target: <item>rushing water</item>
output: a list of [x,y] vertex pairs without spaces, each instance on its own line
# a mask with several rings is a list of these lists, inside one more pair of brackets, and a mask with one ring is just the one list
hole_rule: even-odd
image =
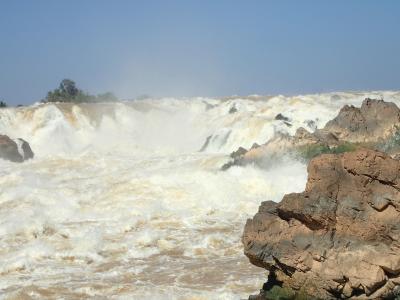
[[[347,93],[312,95],[293,97],[257,97],[217,99],[162,99],[109,104],[52,104],[0,110],[0,132],[15,137],[21,137],[29,141],[36,157],[32,160],[19,164],[0,160],[0,298],[12,299],[241,299],[258,290],[266,278],[264,270],[251,265],[242,253],[241,236],[244,222],[255,213],[260,202],[270,199],[278,202],[285,193],[303,190],[306,179],[306,167],[300,162],[287,160],[268,169],[259,169],[252,166],[232,168],[226,171],[218,170],[228,159],[228,154],[240,146],[250,147],[254,142],[264,143],[278,131],[293,134],[299,126],[321,127],[336,115],[340,107],[348,103],[359,105],[366,96],[384,98],[389,101],[400,102],[400,94],[395,92],[378,92],[374,93]],[[292,127],[274,118],[279,112],[291,119]]]

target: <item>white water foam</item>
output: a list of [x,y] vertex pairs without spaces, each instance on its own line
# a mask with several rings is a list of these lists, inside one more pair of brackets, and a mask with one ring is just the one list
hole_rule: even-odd
[[[343,104],[359,104],[367,96],[400,102],[400,94],[393,92],[367,93],[327,94],[292,97],[213,99],[172,99],[150,100],[127,103],[84,105],[53,104],[22,108],[0,110],[0,132],[27,140],[36,154],[35,158],[20,164],[0,160],[0,296],[9,299],[83,299],[240,299],[258,291],[266,277],[264,270],[252,266],[244,256],[240,240],[245,220],[255,214],[261,201],[270,200],[279,201],[285,193],[303,191],[306,180],[306,167],[300,162],[287,160],[266,170],[251,166],[231,168],[224,172],[219,169],[227,160],[228,154],[239,146],[249,147],[253,142],[264,143],[277,131],[292,133],[312,119],[319,128],[334,116]],[[274,118],[279,112],[291,119],[291,127]],[[213,136],[204,151],[199,153],[208,136]],[[228,113],[233,106],[238,110],[234,113]]]

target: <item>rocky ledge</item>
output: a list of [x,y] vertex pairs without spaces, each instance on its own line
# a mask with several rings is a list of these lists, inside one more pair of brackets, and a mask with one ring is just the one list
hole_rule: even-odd
[[20,138],[16,139],[15,141],[10,138],[6,135],[0,135],[0,158],[14,162],[22,162],[25,160],[33,158],[34,154],[28,142]]
[[307,159],[308,160],[322,153],[340,153],[354,150],[365,147],[384,151],[390,153],[395,153],[400,151],[400,109],[393,103],[380,100],[366,98],[360,107],[346,105],[340,110],[337,116],[326,124],[324,128],[316,130],[312,133],[301,127],[297,129],[296,134],[293,136],[282,134],[277,134],[273,139],[262,145],[248,150],[241,148],[240,151],[236,151],[231,154],[232,160],[221,168],[224,170],[234,165],[245,165],[251,163],[261,166],[275,159],[285,153]]
[[[245,254],[253,264],[269,270],[269,279],[259,296],[250,299],[296,299],[296,295],[303,299],[394,299],[400,292],[400,161],[393,159],[387,154],[373,150],[361,149],[356,151],[342,154],[325,154],[312,159],[308,166],[308,180],[304,192],[285,195],[280,203],[268,201],[262,203],[257,214],[246,223],[242,240]],[[286,298],[269,296],[280,291],[286,295],[291,295]]]

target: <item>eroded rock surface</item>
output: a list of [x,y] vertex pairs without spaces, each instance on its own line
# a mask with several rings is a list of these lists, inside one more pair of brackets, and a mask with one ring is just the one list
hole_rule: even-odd
[[304,192],[285,195],[280,204],[269,201],[263,202],[254,218],[247,221],[243,236],[244,252],[253,264],[268,269],[283,286],[320,299],[350,298],[355,299],[393,299],[400,291],[400,162],[381,152],[365,149],[342,154],[327,154],[316,157],[309,163],[307,184]]
[[6,135],[0,135],[0,158],[14,162],[22,162],[28,159],[33,158],[34,154],[28,142],[22,139],[17,139],[17,142],[13,140]]
[[335,153],[340,152],[344,152],[361,147],[366,147],[374,149],[379,149],[390,142],[394,136],[398,135],[397,140],[396,151],[400,151],[400,110],[394,103],[366,98],[363,102],[360,108],[352,106],[346,105],[340,110],[337,116],[326,124],[324,128],[316,130],[312,133],[301,127],[298,128],[294,136],[282,134],[278,134],[271,140],[256,149],[250,149],[245,152],[242,151],[240,156],[235,157],[234,161],[228,163],[223,169],[225,169],[233,165],[245,165],[249,163],[254,163],[261,166],[265,165],[265,160],[277,154],[281,157],[283,153],[293,154],[302,156],[308,159],[322,153],[331,152]]
[[398,128],[400,124],[400,110],[394,103],[366,98],[363,102],[360,108],[346,105],[340,111],[337,117],[330,121],[325,125],[324,130],[334,134],[339,139],[354,142],[375,142],[393,134]]

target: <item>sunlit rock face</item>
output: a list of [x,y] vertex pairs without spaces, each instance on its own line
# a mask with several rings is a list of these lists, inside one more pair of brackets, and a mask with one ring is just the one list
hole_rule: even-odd
[[400,292],[400,226],[398,221],[400,217],[400,162],[383,153],[371,150],[359,150],[354,152],[337,155],[330,154],[322,155],[312,160],[308,167],[308,178],[305,191],[301,193],[293,193],[285,195],[280,203],[269,201],[262,203],[257,214],[246,222],[243,237],[245,253],[253,264],[267,269],[276,276],[276,281],[285,287],[322,299],[344,298],[357,296],[362,299],[390,299]]
[[340,140],[345,140],[351,142],[376,142],[392,135],[399,129],[400,123],[400,110],[396,104],[391,102],[386,102],[383,100],[379,100],[367,98],[363,102],[360,108],[352,106],[346,105],[341,109],[337,117],[330,121],[325,125],[324,130],[333,134]]

